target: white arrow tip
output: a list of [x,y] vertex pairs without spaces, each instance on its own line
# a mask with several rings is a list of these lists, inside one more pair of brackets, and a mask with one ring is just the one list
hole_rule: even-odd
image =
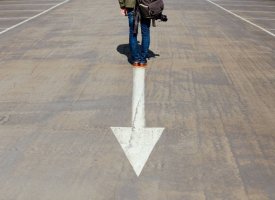
[[158,141],[164,129],[165,128],[142,128],[122,127],[111,127],[112,130],[117,139],[121,146],[125,154],[132,166],[137,176],[139,176],[151,153],[155,145]]

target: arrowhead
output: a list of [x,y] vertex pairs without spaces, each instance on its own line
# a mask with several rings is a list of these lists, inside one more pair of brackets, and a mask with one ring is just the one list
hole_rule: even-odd
[[112,130],[117,139],[121,146],[125,154],[132,166],[137,176],[139,176],[152,151],[155,145],[159,139],[164,129],[165,128],[142,128],[122,127],[111,127]]

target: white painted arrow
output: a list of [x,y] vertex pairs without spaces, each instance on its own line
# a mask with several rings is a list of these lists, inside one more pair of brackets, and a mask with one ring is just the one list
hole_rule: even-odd
[[145,86],[145,68],[133,68],[133,85],[132,108],[132,127],[111,127],[112,130],[123,150],[125,154],[132,166],[137,176],[139,176],[153,149],[155,145],[158,141],[164,129],[165,128],[145,128],[145,100],[144,96]]

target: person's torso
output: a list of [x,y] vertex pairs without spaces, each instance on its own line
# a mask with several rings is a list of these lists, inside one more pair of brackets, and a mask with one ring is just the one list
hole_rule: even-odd
[[136,4],[136,0],[125,0],[125,7],[128,8],[134,8]]

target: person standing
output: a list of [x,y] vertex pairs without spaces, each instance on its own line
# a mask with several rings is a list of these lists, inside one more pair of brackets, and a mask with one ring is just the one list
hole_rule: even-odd
[[139,48],[137,37],[138,34],[134,32],[135,26],[135,12],[136,0],[118,0],[121,10],[121,14],[128,16],[129,26],[129,42],[131,57],[131,64],[135,67],[143,67],[147,66],[147,60],[150,43],[150,25],[151,21],[150,19],[146,19],[141,17],[140,21],[141,27],[142,40],[141,44],[141,48]]

